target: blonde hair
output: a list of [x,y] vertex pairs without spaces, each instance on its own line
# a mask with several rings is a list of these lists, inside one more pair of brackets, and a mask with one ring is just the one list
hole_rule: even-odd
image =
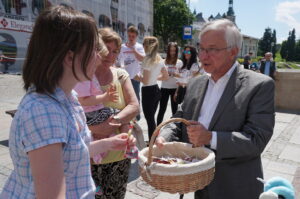
[[118,33],[117,33],[113,30],[110,28],[101,28],[97,30],[99,31],[98,32],[101,36],[104,43],[108,43],[113,42],[115,43],[119,51],[121,49],[122,41],[122,40]]
[[143,61],[144,66],[147,66],[158,63],[162,59],[158,52],[159,44],[158,39],[155,37],[151,36],[147,36],[144,38],[143,45],[145,50],[146,56]]
[[107,56],[109,52],[107,48],[102,39],[102,37],[99,33],[98,35],[99,39],[98,42],[97,49],[100,56],[103,57]]

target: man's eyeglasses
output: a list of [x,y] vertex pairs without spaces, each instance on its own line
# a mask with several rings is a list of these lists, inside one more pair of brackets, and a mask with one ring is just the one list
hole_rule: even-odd
[[189,50],[184,50],[183,53],[186,54],[191,54],[191,51]]
[[215,55],[221,51],[224,50],[231,48],[231,46],[223,48],[199,48],[198,50],[199,54],[201,54],[205,53],[211,56]]

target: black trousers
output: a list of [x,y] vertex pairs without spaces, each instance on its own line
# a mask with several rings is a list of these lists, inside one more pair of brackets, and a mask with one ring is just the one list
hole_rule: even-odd
[[174,115],[176,113],[178,105],[177,104],[173,99],[174,96],[176,91],[176,88],[172,89],[165,88],[161,88],[161,96],[159,110],[157,118],[157,125],[159,125],[163,120],[165,112],[166,111],[169,98],[170,98],[171,104],[172,114]]
[[154,85],[152,86],[148,86],[142,87],[142,106],[143,112],[148,126],[148,130],[149,142],[156,127],[155,118],[155,113],[157,109],[161,94],[160,95],[160,91],[158,85]]

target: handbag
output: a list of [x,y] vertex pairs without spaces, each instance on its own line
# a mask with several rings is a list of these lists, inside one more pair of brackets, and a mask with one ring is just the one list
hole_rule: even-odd
[[144,139],[143,131],[139,124],[135,121],[133,125],[132,135],[136,138],[136,145],[139,150],[141,150],[145,148],[146,147],[146,143]]

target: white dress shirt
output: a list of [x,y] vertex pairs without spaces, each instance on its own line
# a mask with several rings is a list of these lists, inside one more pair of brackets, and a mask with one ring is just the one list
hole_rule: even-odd
[[[234,70],[237,66],[237,61],[228,71],[224,76],[222,76],[216,83],[210,76],[209,80],[208,87],[206,91],[203,103],[200,112],[198,120],[207,130],[209,126],[212,118],[214,114],[220,99],[231,76]],[[212,138],[210,142],[210,147],[213,149],[217,149],[217,133],[214,131],[212,131]]]

